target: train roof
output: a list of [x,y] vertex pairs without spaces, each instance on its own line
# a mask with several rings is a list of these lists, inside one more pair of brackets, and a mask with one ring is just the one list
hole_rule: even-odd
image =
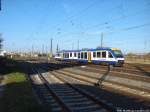
[[65,52],[76,52],[87,51],[91,51],[104,50],[120,50],[116,48],[104,47],[98,47],[100,48],[92,49],[87,49],[75,50],[63,50],[58,52],[58,53]]

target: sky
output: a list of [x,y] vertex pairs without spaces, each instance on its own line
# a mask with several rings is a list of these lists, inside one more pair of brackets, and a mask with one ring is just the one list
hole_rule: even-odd
[[101,37],[103,34],[103,47],[113,47],[121,49],[125,53],[146,53],[150,52],[150,0],[1,0],[0,23],[0,32],[4,40],[4,49],[7,51],[29,52],[33,50],[43,52],[50,52],[50,47],[51,37],[53,40],[53,52],[55,52],[57,44],[60,50],[78,49],[78,41],[79,43],[79,48],[95,48],[101,45]]

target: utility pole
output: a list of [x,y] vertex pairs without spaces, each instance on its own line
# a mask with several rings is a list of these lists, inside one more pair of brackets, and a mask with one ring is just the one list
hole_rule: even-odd
[[32,57],[34,52],[34,47],[32,43],[32,55],[31,53]]
[[144,59],[144,63],[146,60],[146,55],[145,57],[147,45],[147,41],[145,40],[144,44],[145,48]]
[[50,52],[51,54],[51,58],[53,56],[52,47],[52,43],[53,39],[51,37],[51,48]]
[[77,48],[79,51],[79,39],[77,42]]
[[147,44],[147,41],[145,40],[144,44],[145,50],[146,53]]
[[101,34],[101,47],[103,47],[103,31]]
[[74,48],[74,43],[72,43],[72,51]]
[[58,45],[57,43],[57,48],[56,50],[58,53],[59,49]]
[[46,56],[47,54],[47,44],[45,50],[46,48]]
[[44,44],[42,44],[42,56],[44,53]]

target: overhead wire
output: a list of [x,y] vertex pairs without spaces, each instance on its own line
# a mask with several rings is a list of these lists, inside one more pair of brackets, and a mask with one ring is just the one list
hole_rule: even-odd
[[[133,14],[130,14],[126,16],[122,16],[118,18],[113,19],[105,22],[94,25],[89,27],[85,28],[86,30],[91,29],[94,27],[99,27],[100,25],[101,29],[106,28],[106,25],[108,25],[113,22],[115,21],[124,20],[122,19],[135,15],[140,13],[138,12],[142,12],[143,11],[138,11]],[[72,19],[75,20],[73,19],[80,17],[78,16],[82,16],[79,14],[84,14],[85,12],[86,11],[90,8],[94,6],[96,1],[97,1],[97,0],[91,4],[84,9],[79,12],[81,13],[78,13],[67,18],[65,18],[67,19],[63,21],[70,21],[71,20],[71,24],[75,24],[74,23],[71,19]],[[55,27],[55,29],[56,27],[58,32],[55,33],[61,34],[62,31],[61,30],[60,25],[64,25],[64,22],[63,24],[61,23],[57,24]],[[134,29],[138,27],[139,26],[134,26],[131,28],[125,30]],[[71,35],[74,33],[70,33]],[[77,34],[79,33],[75,33],[73,34]],[[82,34],[84,33],[79,32]],[[143,12],[145,10],[144,8]],[[66,35],[65,33],[64,37]],[[109,27],[111,27],[110,25]],[[105,27],[102,27],[103,26]],[[140,26],[139,27],[140,29]]]
[[123,31],[127,31],[135,29],[144,27],[150,25],[150,21],[149,23],[147,23],[140,25],[131,26],[127,28],[122,29]]
[[[77,13],[73,15],[69,16],[71,17],[67,17],[63,20],[61,20],[61,22],[51,27],[54,29],[55,27],[57,29],[61,27],[59,26],[66,24],[67,21],[72,19],[78,16],[79,15],[80,15],[86,12],[92,7],[95,5],[97,4],[95,3],[99,0],[94,0],[94,1],[85,8],[84,8]],[[105,0],[103,0],[103,1],[104,1]],[[62,22],[63,22],[63,23],[62,24]]]
[[[77,34],[79,33],[71,32],[67,33],[69,32],[67,32],[59,35],[63,36],[67,35],[71,34],[72,35]],[[112,11],[120,6],[121,5],[118,5],[112,8],[108,9],[110,13],[111,10]],[[100,23],[104,25],[109,23],[106,22],[104,23]],[[87,30],[89,28],[85,27],[87,28],[83,28]],[[98,26],[100,25],[99,23]],[[80,16],[82,16],[81,14]],[[77,17],[76,16],[76,18],[77,18]]]
[[92,26],[86,28],[86,30],[90,29],[94,27],[98,27],[102,25],[103,27],[103,25],[107,25],[113,22],[125,19],[126,18],[136,15],[140,13],[142,13],[147,10],[150,10],[148,8],[146,9],[144,9],[133,13],[125,16],[122,16],[117,18],[111,19],[113,20],[106,21],[102,23],[96,24]]
[[[108,21],[97,24],[89,27],[84,28],[84,30],[88,30],[94,28],[100,27],[99,30],[101,29],[105,29],[103,28],[107,29],[112,28],[112,26],[108,24],[118,21],[117,22],[121,20],[123,20],[129,17],[136,16],[134,15],[139,15],[139,14],[144,12],[145,11],[149,10],[147,7],[146,9],[140,10],[137,11],[128,15],[119,17]],[[63,36],[61,37],[68,35],[80,34],[78,33],[83,34],[84,34],[85,31],[82,31],[77,33],[73,32],[66,33],[60,36]],[[147,3],[146,6],[148,5]]]
[[[117,31],[109,32],[105,32],[106,35],[108,35],[121,32],[128,31],[141,28],[148,26],[150,26],[150,22],[149,22],[147,23],[146,23],[138,25],[131,26],[124,28],[121,29]],[[68,40],[64,42],[67,43],[67,42],[70,43],[71,42],[71,38],[70,40],[68,38]],[[84,39],[86,40],[85,37]],[[83,38],[82,37],[82,39],[83,39]],[[81,40],[81,39],[80,38],[80,40]]]

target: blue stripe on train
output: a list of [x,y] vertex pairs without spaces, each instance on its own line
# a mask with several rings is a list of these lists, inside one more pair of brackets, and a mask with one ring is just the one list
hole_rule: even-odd
[[111,65],[116,65],[118,63],[115,61],[105,61],[95,60],[91,60],[92,63],[98,64],[103,63],[101,62],[107,63]]
[[65,58],[62,60],[67,61],[76,61],[78,59],[68,59],[70,58],[66,59]]
[[[91,60],[92,63],[99,64],[103,62],[107,63],[111,65],[116,65],[118,63],[115,61],[107,61],[95,60]],[[65,61],[76,61],[86,63],[88,63],[88,60],[78,59],[62,59]]]
[[78,60],[79,62],[88,63],[88,60],[84,60],[80,59]]
[[65,61],[75,61],[88,63],[88,60],[78,59],[62,59]]

